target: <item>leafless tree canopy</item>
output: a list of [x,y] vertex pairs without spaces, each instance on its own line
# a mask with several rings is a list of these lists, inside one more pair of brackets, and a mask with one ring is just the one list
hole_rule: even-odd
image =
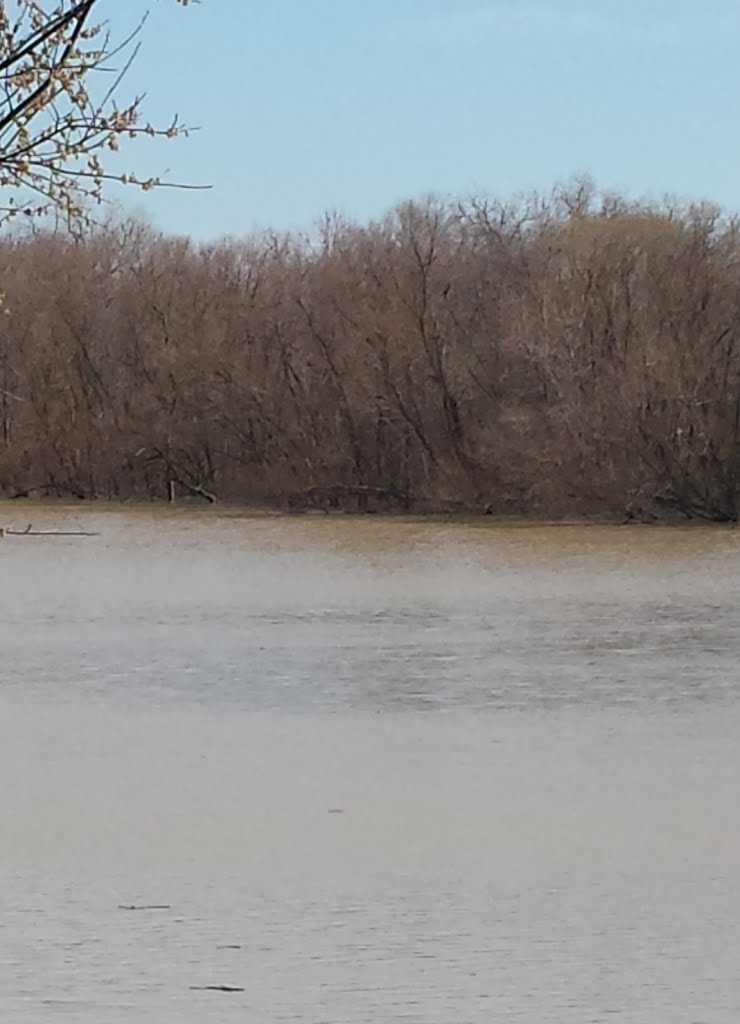
[[740,233],[737,221],[712,208],[636,204],[580,186],[510,204],[489,198],[408,203],[367,226],[328,217],[312,238],[267,235],[206,245],[160,234],[135,221],[112,224],[79,241],[51,234],[7,238],[0,246],[0,289],[4,293],[0,353],[0,489],[7,495],[34,493],[86,497],[166,497],[168,493],[309,507],[364,509],[488,509],[495,513],[555,516],[578,514],[641,518],[667,514],[726,520],[737,519],[740,441]]

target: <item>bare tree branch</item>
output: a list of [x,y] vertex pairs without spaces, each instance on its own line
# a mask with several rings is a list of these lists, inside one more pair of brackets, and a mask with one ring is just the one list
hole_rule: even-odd
[[[146,120],[143,111],[144,95],[138,95],[121,106],[116,97],[138,52],[138,39],[146,17],[123,40],[114,43],[105,22],[92,19],[105,0],[0,0],[0,188],[36,196],[35,201],[16,200],[12,194],[0,208],[0,221],[21,215],[41,217],[51,214],[62,215],[69,225],[88,223],[91,204],[102,202],[104,183],[134,184],[146,191],[157,187],[204,188],[143,176],[133,171],[116,172],[105,168],[105,155],[117,151],[122,140],[144,136],[171,139],[188,135],[192,129],[182,124],[177,115],[166,126],[157,126]],[[95,83],[113,73],[113,80],[96,96]],[[185,7],[190,0],[175,0]]]

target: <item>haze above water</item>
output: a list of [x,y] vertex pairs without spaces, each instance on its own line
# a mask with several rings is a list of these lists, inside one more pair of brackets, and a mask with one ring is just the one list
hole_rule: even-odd
[[[244,517],[233,512],[101,511],[10,505],[3,510],[7,524],[99,530],[97,538],[7,537],[0,542],[0,752],[0,1020],[10,1022],[275,1024],[282,1021],[438,1024],[557,1023],[735,1024],[740,1017],[740,686],[740,533],[731,529],[523,527],[381,519]],[[244,992],[195,990],[224,984]]]

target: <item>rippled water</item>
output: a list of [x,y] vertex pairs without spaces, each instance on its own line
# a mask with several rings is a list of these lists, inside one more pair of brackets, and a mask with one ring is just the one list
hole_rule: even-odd
[[[544,528],[376,519],[243,517],[233,512],[129,511],[5,506],[5,522],[99,530],[97,538],[7,537],[0,542],[0,731],[0,1021],[268,1024],[279,1021],[441,1024],[630,1022],[636,1024],[735,1024],[740,1018],[740,611],[740,533],[732,529]],[[200,990],[208,985],[244,988],[243,993]]]

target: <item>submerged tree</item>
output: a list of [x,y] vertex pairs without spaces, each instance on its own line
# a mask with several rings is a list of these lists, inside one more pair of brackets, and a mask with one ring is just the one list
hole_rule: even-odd
[[[141,94],[120,105],[117,98],[121,84],[136,55],[142,21],[125,40],[113,40],[107,23],[97,17],[102,5],[101,0],[0,0],[0,197],[0,217],[61,215],[69,224],[84,220],[91,202],[100,202],[106,180],[135,185],[145,190],[172,183],[107,168],[105,157],[118,149],[121,140],[141,136],[173,138],[188,133],[176,115],[168,125],[158,127],[145,120]],[[23,195],[20,203],[12,193]],[[190,0],[176,0],[185,6]]]

